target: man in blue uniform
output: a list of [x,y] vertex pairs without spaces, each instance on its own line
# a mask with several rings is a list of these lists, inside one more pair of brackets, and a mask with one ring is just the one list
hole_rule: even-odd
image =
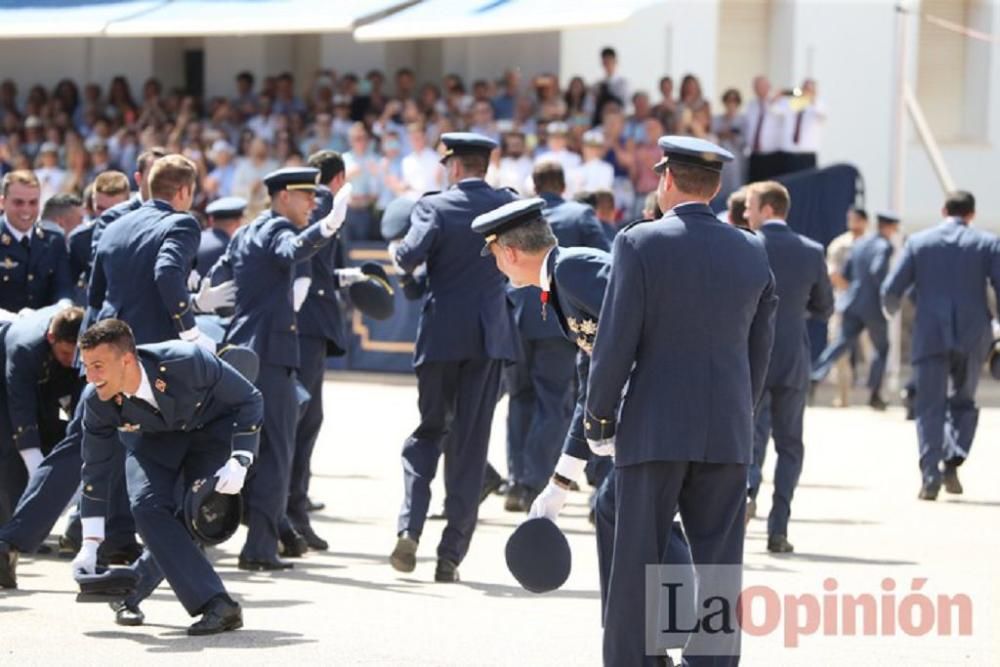
[[755,415],[754,442],[754,458],[749,471],[747,517],[754,514],[768,440],[773,434],[777,459],[774,476],[774,493],[768,523],[768,551],[783,553],[794,550],[787,537],[791,501],[803,466],[803,419],[808,395],[811,354],[805,320],[812,318],[825,321],[832,314],[834,305],[831,283],[827,271],[822,245],[793,232],[786,221],[791,202],[786,188],[773,180],[749,185],[746,206],[746,219],[763,242],[775,282],[775,291],[779,299],[775,320],[774,341],[762,399]]
[[855,242],[842,276],[849,281],[848,291],[845,298],[840,337],[826,348],[817,361],[811,378],[815,382],[823,381],[840,356],[851,350],[861,332],[867,330],[874,349],[874,357],[871,361],[867,386],[870,392],[869,405],[876,410],[884,410],[887,405],[880,394],[887,360],[889,343],[886,318],[881,308],[879,290],[888,272],[893,250],[891,238],[898,232],[899,218],[895,214],[883,212],[877,214],[878,232]]
[[73,564],[73,570],[93,574],[97,565],[97,550],[103,538],[110,483],[120,464],[113,451],[125,447],[126,473],[131,508],[146,549],[132,567],[139,576],[136,593],[115,607],[118,624],[137,625],[144,621],[137,603],[152,593],[164,576],[190,616],[203,615],[188,631],[190,635],[207,635],[237,629],[242,626],[241,608],[229,595],[202,550],[193,542],[177,512],[177,486],[188,489],[195,480],[215,477],[216,492],[237,495],[256,454],[264,408],[261,395],[238,371],[197,345],[176,341],[137,347],[128,324],[111,318],[92,326],[80,338],[81,357],[89,384],[81,399],[84,407],[82,523],[83,545]]
[[263,181],[271,196],[271,208],[237,231],[224,254],[212,270],[208,284],[234,280],[237,287],[234,315],[225,342],[251,347],[260,359],[260,370],[256,383],[264,398],[265,412],[259,464],[247,482],[246,511],[249,531],[237,565],[243,570],[278,570],[291,568],[292,564],[278,558],[279,533],[292,530],[286,515],[297,419],[299,412],[296,395],[296,373],[300,368],[299,339],[293,300],[293,281],[296,263],[308,260],[330,242],[343,223],[352,188],[342,187],[329,214],[317,224],[308,227],[309,217],[316,205],[315,192],[319,171],[313,168],[284,168],[268,174]]
[[974,439],[978,418],[975,395],[982,367],[990,348],[991,336],[990,313],[986,294],[988,283],[996,293],[1000,292],[1000,243],[995,236],[970,227],[975,214],[975,199],[970,192],[956,191],[948,195],[942,212],[947,218],[935,227],[915,234],[907,239],[901,260],[882,285],[883,304],[889,314],[897,313],[908,290],[916,289],[916,312],[911,349],[916,394],[914,406],[919,447],[922,482],[919,498],[935,501],[943,481],[947,492],[958,494],[963,490],[956,470],[967,459]]
[[201,232],[197,257],[196,270],[203,274],[207,273],[224,253],[234,233],[242,224],[244,212],[247,206],[247,201],[239,197],[225,197],[212,202],[204,209],[208,217],[209,226]]
[[24,310],[36,310],[63,300],[69,305],[74,294],[64,235],[54,226],[43,226],[39,219],[40,184],[34,173],[26,170],[15,170],[3,176],[0,204],[4,212],[0,220],[0,321],[6,321]]
[[59,409],[64,406],[70,414],[79,392],[80,384],[72,366],[82,314],[79,308],[54,305],[42,309],[8,324],[0,325],[0,456],[0,522],[8,522],[28,479],[38,468],[43,458],[64,435],[65,425],[59,418]]
[[[578,381],[576,406],[570,427],[560,438],[563,443],[562,451],[546,486],[530,506],[529,518],[544,516],[555,522],[564,504],[571,485],[579,478],[592,454],[586,442],[583,425],[590,357],[611,264],[611,255],[602,249],[582,247],[559,247],[552,227],[545,217],[547,201],[543,198],[515,201],[476,218],[471,227],[487,239],[483,252],[491,253],[501,271],[522,290],[536,293],[535,301],[524,305],[546,312],[546,321],[553,321],[559,332],[579,350],[576,362]],[[595,502],[600,579],[603,612],[612,557],[615,519],[615,499],[614,478],[613,474],[605,478]],[[665,562],[676,564],[690,563],[690,553],[678,523],[668,542]]]
[[[322,390],[327,357],[345,355],[347,344],[338,290],[364,277],[360,270],[344,268],[343,249],[338,239],[334,239],[306,261],[297,264],[293,292],[298,323],[300,364],[299,379],[310,397],[297,426],[287,510],[288,518],[294,528],[312,549],[326,550],[329,545],[313,531],[308,517],[310,502],[308,494],[312,454],[324,419]],[[334,151],[324,150],[310,156],[309,165],[319,171],[319,184],[316,191],[316,207],[310,215],[310,225],[318,224],[330,214],[335,197],[345,183],[345,169],[342,157]]]
[[92,262],[92,242],[93,232],[99,218],[112,208],[127,201],[130,195],[128,177],[122,172],[110,170],[99,173],[91,185],[91,194],[93,205],[94,218],[77,227],[67,237],[71,275],[76,281],[74,292],[74,304],[85,307],[87,290]]
[[[604,665],[661,664],[663,655],[646,655],[646,625],[656,620],[643,618],[646,566],[660,564],[675,513],[679,508],[696,567],[719,564],[742,565],[747,470],[752,458],[752,411],[762,389],[773,338],[774,284],[763,245],[753,236],[718,220],[707,204],[718,193],[723,163],[733,159],[730,153],[704,140],[683,137],[660,137],[664,157],[655,167],[661,174],[657,197],[665,218],[620,231],[613,245],[613,264],[592,354],[584,428],[592,452],[616,455],[616,519],[614,547],[605,617]],[[737,664],[739,653],[739,630],[734,617],[729,619],[735,631],[713,635],[715,656],[704,658],[689,649],[684,655],[689,664]],[[716,590],[735,606],[741,581],[734,575]]]
[[411,226],[403,239],[390,245],[390,255],[405,274],[427,262],[427,289],[417,335],[414,361],[419,393],[420,424],[403,445],[404,498],[397,526],[398,541],[389,559],[394,568],[405,573],[415,569],[417,547],[428,512],[430,488],[441,454],[445,457],[445,513],[447,522],[438,546],[435,582],[458,582],[458,567],[468,550],[475,526],[485,468],[491,424],[499,390],[501,362],[515,359],[515,328],[507,304],[504,276],[489,259],[478,256],[482,238],[469,227],[476,216],[511,201],[515,196],[507,190],[495,190],[484,181],[491,151],[497,147],[493,140],[473,133],[446,133],[441,137],[446,149],[443,159],[452,188],[420,198],[411,215]]
[[[566,341],[555,318],[543,317],[539,304],[540,290],[533,286],[519,288],[512,285],[509,292],[521,338],[521,355],[516,363],[505,368],[504,374],[510,398],[507,426],[508,464],[511,485],[504,506],[509,511],[526,511],[551,475],[558,456],[560,442],[569,427],[576,346]],[[533,168],[534,189],[545,204],[544,215],[560,247],[590,247],[607,251],[610,245],[591,207],[581,203],[563,200],[561,194],[566,188],[563,170],[559,162],[543,161]]]

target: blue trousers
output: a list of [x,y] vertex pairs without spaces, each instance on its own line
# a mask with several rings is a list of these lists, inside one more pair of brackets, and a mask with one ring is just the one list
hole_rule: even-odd
[[[674,517],[679,509],[696,571],[706,565],[742,566],[747,465],[691,462],[657,462],[616,467],[616,514],[614,548],[607,594],[603,651],[604,667],[635,667],[641,665],[663,665],[660,656],[646,655],[646,566],[662,564],[672,534]],[[684,655],[685,665],[738,665],[740,645],[739,628],[732,619],[736,632],[715,638],[723,645],[725,656]],[[741,580],[736,576],[723,592],[734,605],[740,592]]]
[[572,416],[572,388],[575,372],[576,346],[562,338],[522,339],[523,359],[504,369],[505,381],[510,395],[507,425],[507,454],[510,479],[537,491],[543,488],[551,476]]
[[[81,479],[82,403],[77,408],[67,427],[66,435],[43,460],[22,494],[11,519],[0,528],[0,540],[13,545],[21,552],[35,552],[43,542],[79,488]],[[121,465],[115,468],[123,472],[111,481],[105,545],[123,546],[135,542],[135,526],[129,510],[124,480],[124,447],[116,448],[114,455],[121,458]]]
[[190,616],[198,615],[212,598],[226,593],[223,583],[201,549],[188,532],[178,509],[179,501],[178,490],[187,488],[198,479],[211,477],[226,460],[229,454],[229,443],[194,433],[171,433],[155,436],[160,446],[187,446],[187,452],[179,470],[164,466],[133,451],[127,452],[125,465],[128,491],[133,515],[145,548],[141,557],[131,566],[139,576],[136,593],[128,600],[136,604],[150,595],[164,578]]
[[914,406],[919,447],[920,468],[925,481],[939,482],[942,475],[940,468],[942,462],[959,465],[968,457],[977,427],[979,411],[975,403],[975,394],[988,348],[984,346],[970,353],[955,351],[948,355],[938,355],[918,360],[913,366],[916,397]]
[[880,391],[886,366],[889,345],[886,320],[882,317],[862,319],[845,312],[842,316],[842,325],[839,338],[824,350],[817,361],[812,374],[813,381],[823,381],[838,359],[854,347],[859,336],[866,328],[874,349],[874,357],[871,361],[867,386],[872,391]]
[[768,519],[768,535],[787,535],[791,502],[802,470],[804,455],[803,432],[803,420],[808,393],[805,389],[785,387],[770,387],[765,390],[755,415],[754,434],[754,460],[748,472],[748,496],[755,499],[762,479],[762,469],[766,455],[767,444],[773,435],[777,460],[775,466],[772,506]]
[[430,485],[436,473],[439,458],[444,455],[445,512],[447,520],[437,551],[438,558],[460,563],[468,550],[476,523],[492,422],[500,383],[501,361],[492,359],[478,359],[454,362],[428,362],[416,367],[421,423],[403,444],[404,497],[397,524],[397,533],[408,532],[416,538],[421,535],[431,499]]
[[298,422],[295,438],[294,454],[292,462],[287,512],[289,519],[294,526],[308,525],[308,492],[311,473],[310,469],[312,456],[324,418],[322,393],[326,358],[326,340],[319,337],[299,336],[300,358],[299,381],[311,396]]
[[258,456],[250,470],[244,492],[248,531],[247,540],[241,552],[241,558],[253,560],[272,560],[276,558],[280,531],[288,522],[286,515],[296,427],[299,411],[295,386],[295,371],[287,367],[262,363],[256,383],[264,398],[264,418]]

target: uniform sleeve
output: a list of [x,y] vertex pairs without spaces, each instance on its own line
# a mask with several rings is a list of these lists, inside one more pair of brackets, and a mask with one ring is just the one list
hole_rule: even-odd
[[888,273],[893,252],[892,244],[887,241],[873,259],[872,264],[870,268],[871,274],[876,280],[879,285],[884,281]]
[[101,402],[95,394],[92,386],[88,386],[83,394],[74,419],[82,419],[82,441],[81,450],[83,462],[81,473],[82,488],[80,512],[82,518],[103,517],[107,515],[111,481],[116,478],[115,465],[121,466],[121,458],[116,456],[116,447],[122,446],[117,436],[118,421],[115,417],[114,408],[108,403]]
[[263,399],[261,393],[238,371],[217,357],[199,349],[198,354],[202,361],[198,366],[207,376],[210,395],[214,404],[222,406],[224,415],[220,418],[233,424],[231,451],[250,451],[256,459],[259,447],[260,430],[263,419]]
[[825,321],[834,313],[834,300],[832,284],[821,252],[817,256],[816,278],[811,288],[809,300],[807,304],[807,310],[810,316],[815,319]]
[[102,253],[98,252],[94,255],[93,265],[87,291],[87,303],[90,309],[96,312],[102,307],[106,295],[107,287],[107,280],[103,265],[104,261],[104,257]]
[[6,362],[5,377],[7,400],[7,408],[10,418],[14,442],[18,450],[41,448],[38,426],[38,392],[40,381],[40,362],[28,347],[18,346],[8,352]]
[[581,217],[580,228],[584,246],[606,251],[610,251],[611,247],[608,239],[594,210],[590,207],[586,207],[586,213]]
[[163,303],[172,317],[177,332],[190,330],[196,326],[190,295],[187,288],[187,278],[195,262],[200,241],[200,231],[193,217],[185,216],[177,219],[168,219],[163,222],[171,225],[158,252],[154,268],[154,280]]
[[779,299],[775,293],[775,284],[773,273],[769,272],[769,280],[759,299],[756,312],[752,321],[749,333],[748,350],[750,365],[751,392],[754,408],[759,402],[762,395],[774,339],[774,322]]
[[269,247],[275,260],[285,266],[290,266],[297,262],[301,262],[313,256],[323,247],[327,245],[335,236],[324,237],[322,233],[321,225],[312,225],[297,234],[290,222],[278,227],[270,238]]
[[634,362],[643,323],[640,314],[645,312],[645,278],[640,258],[627,233],[621,233],[615,239],[612,264],[607,290],[599,318],[600,325],[596,335],[591,359],[584,427],[586,438],[594,440],[610,438],[615,434],[615,411]]
[[52,259],[54,271],[51,286],[50,303],[55,303],[61,300],[73,301],[74,293],[75,277],[71,271],[69,255],[67,249],[65,237],[61,235],[57,235],[52,244]]
[[411,273],[422,263],[427,259],[439,231],[439,225],[435,209],[425,200],[419,200],[410,215],[410,227],[396,251],[395,262],[404,272]]
[[590,357],[582,351],[577,353],[576,366],[578,384],[576,402],[571,423],[564,442],[563,453],[580,459],[589,460],[591,453],[589,446],[586,440],[584,425],[584,416],[586,411],[587,395],[587,389],[590,367]]
[[893,315],[901,308],[903,296],[914,283],[915,279],[915,267],[912,246],[908,241],[904,247],[902,259],[883,281],[881,288],[882,302],[883,308],[889,315]]

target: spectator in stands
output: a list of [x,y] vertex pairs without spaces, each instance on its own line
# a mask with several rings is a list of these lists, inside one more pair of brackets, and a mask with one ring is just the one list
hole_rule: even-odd
[[633,114],[626,119],[626,124],[625,133],[627,137],[637,142],[642,141],[647,138],[645,135],[645,121],[653,117],[652,108],[648,94],[643,91],[638,91],[632,96]]
[[746,139],[746,151],[749,156],[748,173],[748,182],[768,180],[781,172],[781,136],[784,120],[781,109],[774,103],[781,97],[772,95],[770,80],[763,76],[758,76],[753,79],[754,98],[748,102],[744,118],[744,129],[743,134]]
[[494,113],[496,120],[513,120],[517,99],[521,93],[521,74],[519,68],[511,68],[505,70],[502,81],[500,85],[501,91],[493,100]]
[[604,134],[599,128],[586,132],[583,136],[583,162],[579,169],[569,175],[569,188],[571,192],[592,192],[602,190],[612,190],[614,183],[614,168],[604,158],[607,152]]
[[346,179],[351,183],[353,189],[343,233],[349,239],[360,240],[377,239],[381,236],[375,228],[375,218],[373,208],[379,197],[382,188],[380,159],[373,144],[367,127],[362,122],[356,122],[351,127],[349,134],[349,151],[343,155]]
[[784,171],[791,172],[815,168],[817,164],[817,155],[821,142],[822,128],[826,120],[826,109],[817,98],[815,81],[807,78],[803,83],[798,96],[786,97],[784,101],[788,106],[783,131],[783,151],[785,155]]
[[648,118],[644,125],[644,139],[635,143],[634,150],[634,158],[631,169],[631,176],[634,193],[634,206],[631,212],[631,219],[637,219],[642,218],[646,199],[649,194],[656,191],[659,183],[659,174],[652,169],[663,158],[663,152],[656,142],[663,135],[662,126],[656,118]]
[[720,193],[719,197],[726,198],[746,182],[746,158],[745,154],[746,138],[743,133],[745,121],[741,108],[742,104],[742,98],[738,90],[734,88],[729,88],[722,95],[723,112],[713,119],[712,130],[718,140],[718,144],[732,153],[736,159],[723,165]]
[[444,172],[437,152],[428,147],[424,125],[418,122],[409,124],[407,131],[411,151],[402,159],[402,179],[405,194],[415,199],[427,192],[442,190]]
[[566,121],[573,127],[580,127],[589,128],[594,110],[594,99],[581,76],[573,76],[569,83],[564,98],[566,109]]
[[624,77],[618,73],[618,58],[615,49],[608,47],[604,47],[601,51],[601,64],[605,75],[600,83],[605,89],[606,93],[616,98],[619,103],[623,105],[628,98],[628,88],[627,83]]
[[38,165],[34,171],[39,181],[41,189],[40,194],[40,202],[43,207],[49,198],[62,192],[66,179],[66,171],[59,166],[59,146],[49,140],[41,145],[37,160]]
[[268,143],[260,138],[255,138],[251,141],[246,157],[240,158],[236,161],[231,194],[247,200],[248,204],[245,215],[248,219],[252,219],[268,206],[268,194],[262,180],[265,175],[278,168],[278,163],[270,157],[270,151]]

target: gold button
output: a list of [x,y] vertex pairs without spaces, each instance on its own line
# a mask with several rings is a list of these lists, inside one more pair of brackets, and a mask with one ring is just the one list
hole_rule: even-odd
[[27,280],[30,281],[32,281],[34,277],[33,274],[28,274],[27,276]]
[[585,421],[585,428],[589,430],[591,428],[591,424],[588,420],[586,423]]
[[322,296],[325,294],[325,290],[321,289],[317,291],[318,295]]
[[291,332],[296,330],[296,326],[297,325],[293,324],[290,327]]
[[186,304],[186,302],[182,301],[178,303],[179,308],[180,307],[184,307]]
[[166,371],[166,367],[164,366],[160,366],[159,369],[160,372],[164,372]]
[[91,485],[87,485],[86,490],[87,492],[91,492],[93,491],[93,487]]

